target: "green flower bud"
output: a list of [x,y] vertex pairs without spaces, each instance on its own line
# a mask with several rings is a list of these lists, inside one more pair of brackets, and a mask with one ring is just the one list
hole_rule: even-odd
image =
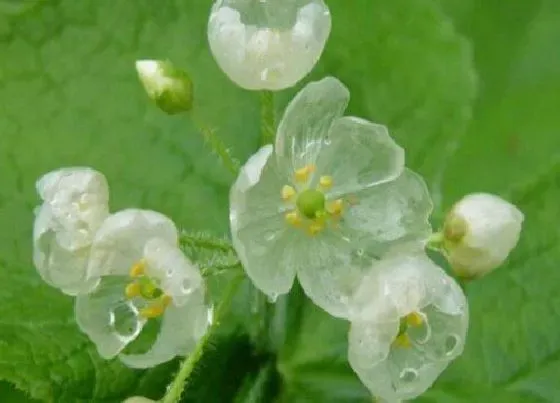
[[136,62],[136,67],[140,80],[149,96],[161,110],[171,115],[191,110],[193,103],[193,84],[186,72],[177,68],[170,61],[148,60],[140,60]]

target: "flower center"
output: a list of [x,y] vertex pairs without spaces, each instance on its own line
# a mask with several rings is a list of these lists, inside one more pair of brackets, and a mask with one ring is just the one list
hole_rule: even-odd
[[304,216],[309,219],[313,219],[318,218],[321,214],[325,212],[325,201],[326,201],[324,193],[319,190],[313,189],[306,189],[297,196],[296,205],[300,213]]
[[336,221],[341,217],[344,207],[344,201],[340,199],[328,201],[324,193],[333,186],[333,178],[330,176],[322,176],[320,177],[316,188],[310,188],[309,183],[312,175],[315,171],[315,165],[309,164],[294,171],[293,178],[296,186],[284,185],[281,190],[281,198],[286,203],[292,203],[294,209],[285,214],[285,218],[287,223],[295,227],[300,227],[305,229],[309,235],[313,236],[323,230],[330,221],[333,226],[337,225]]
[[143,259],[131,266],[129,275],[132,280],[125,288],[125,294],[128,299],[139,298],[143,299],[146,303],[145,307],[139,310],[139,315],[147,319],[154,318],[161,316],[167,307],[172,301],[171,296],[165,294],[154,279],[146,275],[146,263]]
[[407,331],[411,328],[419,327],[423,324],[423,320],[422,315],[416,312],[412,312],[406,316],[400,318],[399,329],[398,334],[393,342],[393,347],[411,348],[411,341]]

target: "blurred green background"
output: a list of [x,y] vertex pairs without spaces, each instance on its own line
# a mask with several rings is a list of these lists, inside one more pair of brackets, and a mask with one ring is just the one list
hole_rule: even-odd
[[[147,371],[134,371],[99,358],[93,345],[78,331],[73,319],[72,300],[43,284],[31,264],[31,230],[36,197],[33,183],[39,175],[61,166],[88,165],[105,173],[111,186],[111,209],[135,206],[162,211],[187,230],[208,230],[217,235],[227,235],[227,192],[233,178],[216,161],[187,117],[167,117],[150,103],[137,80],[133,62],[140,58],[168,58],[189,71],[194,81],[198,113],[227,143],[242,162],[259,147],[259,95],[236,88],[220,71],[209,53],[205,32],[210,0],[0,0],[0,402],[118,402],[131,395],[161,397],[179,362],[172,362]],[[307,81],[334,74],[350,87],[352,95],[349,113],[385,124],[407,152],[407,164],[425,176],[437,205],[433,220],[437,226],[446,209],[463,194],[480,190],[498,194],[517,204],[527,215],[521,243],[505,266],[467,288],[471,309],[471,324],[465,352],[418,402],[560,402],[560,269],[559,226],[560,204],[560,1],[550,0],[327,0],[333,16],[333,31],[321,61]],[[185,402],[367,402],[372,400],[345,362],[347,324],[336,321],[309,304],[297,289],[278,303],[267,329],[267,349],[255,344],[249,328],[218,338],[186,390]],[[297,88],[276,95],[279,114]]]

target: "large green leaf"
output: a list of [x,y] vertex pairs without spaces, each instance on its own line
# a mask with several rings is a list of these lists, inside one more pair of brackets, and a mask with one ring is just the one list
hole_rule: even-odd
[[[91,343],[79,332],[73,320],[72,301],[42,283],[30,262],[32,211],[37,202],[33,186],[37,176],[63,165],[90,165],[105,173],[111,185],[112,209],[134,206],[161,210],[185,228],[223,234],[227,232],[227,190],[232,178],[208,153],[199,134],[187,118],[168,117],[152,106],[137,82],[133,66],[137,58],[168,58],[188,69],[195,82],[197,115],[217,130],[239,159],[244,160],[259,146],[258,96],[231,85],[212,59],[204,35],[210,0],[46,0],[29,2],[0,0],[0,282],[0,381],[0,399],[22,399],[27,395],[46,402],[116,402],[129,395],[161,396],[176,366],[176,361],[148,371],[130,371],[116,361],[101,361]],[[349,112],[387,125],[407,151],[408,165],[425,175],[436,200],[436,218],[460,195],[479,189],[499,193],[518,203],[528,216],[522,243],[506,267],[468,288],[473,320],[465,353],[420,401],[451,403],[491,401],[504,402],[557,402],[560,340],[557,336],[560,302],[555,294],[558,230],[551,224],[558,213],[560,175],[558,145],[560,79],[559,74],[560,6],[553,0],[513,0],[507,7],[498,1],[368,0],[330,0],[334,28],[324,56],[310,78],[334,74],[349,86],[352,96]],[[237,402],[339,402],[369,402],[369,396],[345,360],[347,323],[333,319],[309,303],[298,288],[278,304],[270,324],[270,344],[261,344],[262,312],[271,310],[251,288],[239,294],[239,311],[253,305],[247,317],[249,337],[237,334],[225,337],[203,360],[189,386],[194,398],[203,401],[230,400],[235,393]],[[279,112],[296,89],[277,96]],[[477,74],[479,94],[475,101]]]

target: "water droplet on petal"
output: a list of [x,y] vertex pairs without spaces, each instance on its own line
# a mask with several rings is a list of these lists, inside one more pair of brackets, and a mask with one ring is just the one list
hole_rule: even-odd
[[358,249],[356,252],[357,255],[361,257],[362,256],[364,255],[364,250],[362,249]]
[[265,238],[267,241],[271,241],[274,240],[275,236],[275,233],[271,231],[272,232],[268,232],[265,234]]
[[141,329],[140,321],[138,315],[138,311],[134,305],[129,300],[118,305],[109,312],[109,326],[118,337],[129,340],[137,336]]
[[449,335],[445,340],[445,351],[446,355],[453,355],[459,343],[459,339],[458,336],[454,335]]
[[325,138],[324,143],[327,147],[328,146],[332,143],[332,140],[329,138]]
[[167,277],[173,277],[174,270],[172,269],[168,269],[166,273]]
[[188,294],[192,293],[195,287],[192,282],[191,279],[187,278],[186,278],[182,280],[181,285],[181,290],[184,294]]
[[408,383],[413,382],[417,379],[418,375],[417,371],[411,368],[406,368],[400,373],[399,377],[400,381]]
[[267,297],[269,303],[273,304],[276,303],[277,300],[279,295],[277,294],[269,294]]

